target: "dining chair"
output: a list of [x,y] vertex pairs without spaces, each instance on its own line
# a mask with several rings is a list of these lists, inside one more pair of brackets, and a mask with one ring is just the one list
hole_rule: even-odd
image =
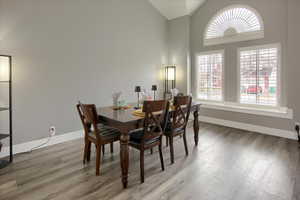
[[174,142],[173,144],[174,139],[173,138],[177,136],[182,136],[184,143],[184,145],[186,156],[188,155],[188,149],[186,137],[186,129],[189,118],[191,107],[192,97],[188,96],[178,96],[174,97],[174,102],[173,106],[174,106],[172,114],[171,114],[165,129],[164,131],[164,135],[166,136],[167,141],[169,141],[170,151],[171,162],[173,165],[174,161]]
[[144,181],[144,151],[152,148],[158,146],[161,165],[162,170],[164,171],[164,164],[162,150],[162,141],[163,129],[162,124],[167,121],[169,109],[169,102],[164,100],[159,100],[155,101],[144,101],[143,107],[143,111],[145,114],[144,122],[143,123],[143,128],[135,130],[130,133],[129,145],[134,148],[140,150],[140,175],[141,183],[145,182]]
[[95,144],[96,150],[96,175],[98,176],[100,173],[101,151],[101,146],[111,143],[111,152],[113,151],[112,144],[120,139],[120,132],[119,130],[99,123],[96,107],[94,104],[81,104],[80,101],[78,105],[77,103],[77,109],[81,120],[83,125],[85,135],[84,138],[85,143],[83,161],[84,164],[90,161],[91,145],[92,143]]

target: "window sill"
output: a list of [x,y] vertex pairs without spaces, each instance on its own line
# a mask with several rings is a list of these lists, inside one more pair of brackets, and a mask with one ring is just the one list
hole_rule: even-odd
[[272,108],[268,107],[256,107],[244,105],[238,103],[224,102],[215,102],[203,101],[199,100],[199,103],[202,103],[201,107],[204,108],[219,110],[234,112],[242,113],[265,116],[281,118],[288,119],[293,119],[293,110],[286,107],[276,107]]

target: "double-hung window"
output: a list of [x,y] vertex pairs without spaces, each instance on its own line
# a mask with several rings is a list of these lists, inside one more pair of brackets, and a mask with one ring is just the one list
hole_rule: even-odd
[[223,51],[213,51],[215,52],[203,53],[197,56],[197,70],[196,74],[197,78],[197,95],[198,99],[204,100],[215,101],[222,101],[223,99],[223,59],[224,61],[223,55]]
[[239,76],[240,88],[239,86],[240,94],[240,103],[245,104],[249,104],[269,106],[278,106],[279,88],[279,76],[280,53],[280,49],[279,45],[267,45],[267,46],[244,48],[239,49]]

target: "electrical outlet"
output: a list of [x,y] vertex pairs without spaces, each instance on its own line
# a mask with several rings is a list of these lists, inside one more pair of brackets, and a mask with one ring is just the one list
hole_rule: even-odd
[[56,132],[56,130],[55,126],[51,126],[49,129],[50,136],[55,136]]

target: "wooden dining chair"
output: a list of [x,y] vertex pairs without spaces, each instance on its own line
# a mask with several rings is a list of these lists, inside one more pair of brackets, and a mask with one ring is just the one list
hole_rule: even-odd
[[186,137],[186,128],[189,118],[191,107],[192,97],[188,96],[178,96],[174,97],[174,110],[170,116],[169,120],[164,131],[164,135],[166,136],[167,141],[169,141],[170,151],[171,163],[174,163],[174,149],[173,138],[177,136],[182,136],[184,142],[185,152],[187,156],[188,154],[188,149]]
[[143,123],[143,128],[135,130],[130,133],[130,138],[129,145],[134,148],[140,150],[140,173],[141,183],[145,182],[144,181],[144,151],[152,148],[158,146],[161,165],[162,170],[164,171],[164,164],[162,150],[162,141],[163,129],[162,124],[167,121],[169,106],[169,102],[164,100],[160,100],[156,101],[145,101],[143,105],[143,111],[145,114],[144,122]]
[[[83,163],[88,162],[90,161],[91,145],[92,143],[95,144],[96,150],[96,175],[98,176],[100,173],[101,151],[101,147],[105,145],[110,143],[112,145],[116,140],[117,142],[120,138],[120,132],[119,130],[99,123],[96,107],[94,104],[83,104],[79,103],[78,105],[77,103],[77,109],[81,120],[83,125],[85,135],[84,137],[85,145],[84,150]],[[111,151],[113,151],[112,146],[111,147]]]

